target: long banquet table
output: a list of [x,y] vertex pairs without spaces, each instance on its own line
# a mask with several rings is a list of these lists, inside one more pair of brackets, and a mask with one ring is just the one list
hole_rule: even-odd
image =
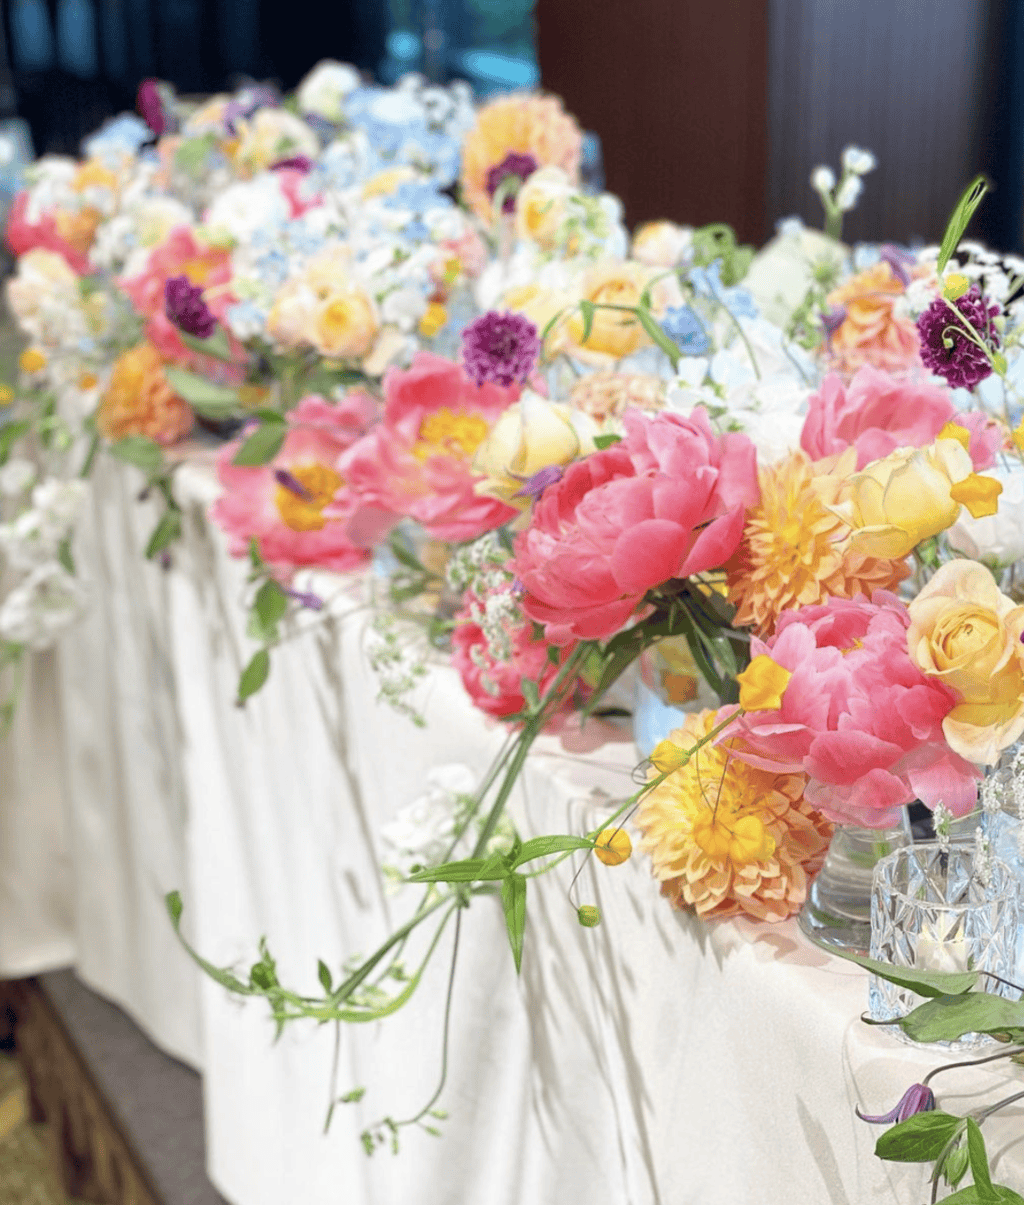
[[[573,897],[600,906],[603,924],[581,929],[567,895],[569,869],[531,882],[526,952],[517,982],[497,905],[478,899],[463,919],[442,1137],[403,1130],[400,1155],[363,1153],[358,1133],[380,1116],[407,1117],[431,1095],[438,1070],[447,959],[437,959],[411,1006],[383,1023],[347,1027],[339,1037],[336,1092],[366,1087],[363,1101],[339,1106],[325,1136],[336,1036],[332,1026],[291,1025],[276,1044],[265,1003],[237,1000],[196,972],[174,938],[162,904],[166,890],[180,889],[187,905],[182,929],[208,959],[245,970],[265,934],[282,982],[315,993],[318,957],[337,970],[347,957],[372,950],[407,905],[403,893],[389,894],[381,871],[380,827],[420,793],[430,767],[459,763],[480,774],[504,735],[474,710],[450,667],[434,665],[420,697],[428,723],[421,729],[380,703],[365,652],[367,578],[310,577],[329,606],[299,623],[275,653],[269,682],[242,710],[233,705],[238,673],[254,648],[245,633],[246,566],[232,559],[204,513],[217,488],[207,454],[198,449],[176,475],[186,530],[169,572],[139,556],[154,517],[132,468],[102,465],[76,551],[94,592],[90,613],[52,652],[34,658],[15,734],[0,751],[0,975],[17,975],[72,961],[86,982],[125,1008],[161,1047],[203,1071],[210,1176],[233,1205],[344,1200],[355,1205],[547,1205],[578,1198],[596,1205],[734,1205],[738,1202],[919,1205],[924,1169],[880,1162],[871,1154],[878,1131],[854,1118],[854,1105],[882,1113],[937,1060],[861,1023],[867,976],[806,942],[794,925],[698,924],[662,901],[642,856],[616,869],[588,862]],[[613,797],[626,795],[636,749],[623,739],[586,752],[580,739],[542,739],[511,805],[518,828],[526,835],[593,828]],[[997,1173],[1024,1189],[1024,1112],[1017,1105],[985,1124]],[[963,1091],[950,1108],[999,1088],[1007,1073],[980,1070],[946,1085]]]

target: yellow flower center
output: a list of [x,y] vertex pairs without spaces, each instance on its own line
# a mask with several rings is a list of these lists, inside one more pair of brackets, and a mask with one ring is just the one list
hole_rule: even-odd
[[22,352],[19,357],[19,367],[25,373],[30,374],[42,371],[48,364],[47,358],[38,348],[30,347]]
[[275,504],[283,522],[293,531],[310,531],[321,530],[327,523],[322,511],[332,500],[343,483],[343,477],[329,466],[319,463],[291,467],[287,471],[301,488],[302,492],[280,483],[275,493]]
[[469,460],[487,435],[489,430],[487,422],[479,415],[442,407],[422,420],[419,431],[419,439],[413,449],[413,455],[422,462],[435,455],[450,455]]
[[212,274],[214,266],[208,259],[197,256],[184,261],[181,265],[181,273],[185,275],[193,286],[206,286]]
[[419,333],[426,338],[432,338],[442,329],[448,319],[447,311],[444,305],[439,303],[430,303],[419,321]]

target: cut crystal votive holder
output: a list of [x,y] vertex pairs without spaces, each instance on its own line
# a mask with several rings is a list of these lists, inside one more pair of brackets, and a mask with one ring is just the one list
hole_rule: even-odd
[[[1016,948],[1021,909],[1016,878],[1004,862],[990,856],[986,858],[987,873],[980,873],[975,843],[951,843],[947,851],[938,842],[922,842],[899,849],[878,862],[873,875],[870,957],[904,967],[953,972],[984,970],[1012,982],[1016,973]],[[873,1020],[886,1021],[901,1018],[924,1001],[922,996],[872,975],[869,990],[869,1012]],[[966,1034],[957,1041],[940,1044],[951,1050],[973,1049],[993,1040],[984,1035]],[[978,987],[1016,1000],[1020,992],[985,975]],[[890,1031],[909,1042],[900,1029]]]

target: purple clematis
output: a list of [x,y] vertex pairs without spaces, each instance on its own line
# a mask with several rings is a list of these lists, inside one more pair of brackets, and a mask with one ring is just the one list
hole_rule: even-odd
[[881,1115],[867,1115],[860,1112],[859,1107],[854,1110],[861,1120],[875,1124],[891,1124],[901,1122],[916,1114],[935,1110],[935,1097],[931,1089],[924,1084],[916,1083],[909,1087],[900,1100],[888,1113]]

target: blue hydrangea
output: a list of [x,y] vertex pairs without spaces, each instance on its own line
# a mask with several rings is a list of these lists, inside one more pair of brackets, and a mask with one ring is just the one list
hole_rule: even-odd
[[693,268],[689,274],[689,281],[697,295],[716,302],[724,307],[735,318],[745,317],[756,318],[759,312],[750,293],[742,288],[723,286],[721,279],[721,263],[717,259],[707,268]]
[[86,158],[105,158],[112,155],[116,156],[126,153],[134,156],[144,144],[153,138],[152,131],[145,121],[133,113],[124,113],[107,122],[102,128],[83,142],[83,152]]
[[712,350],[712,342],[702,323],[692,309],[688,306],[670,307],[666,312],[661,322],[662,328],[683,354],[697,356],[705,355]]

